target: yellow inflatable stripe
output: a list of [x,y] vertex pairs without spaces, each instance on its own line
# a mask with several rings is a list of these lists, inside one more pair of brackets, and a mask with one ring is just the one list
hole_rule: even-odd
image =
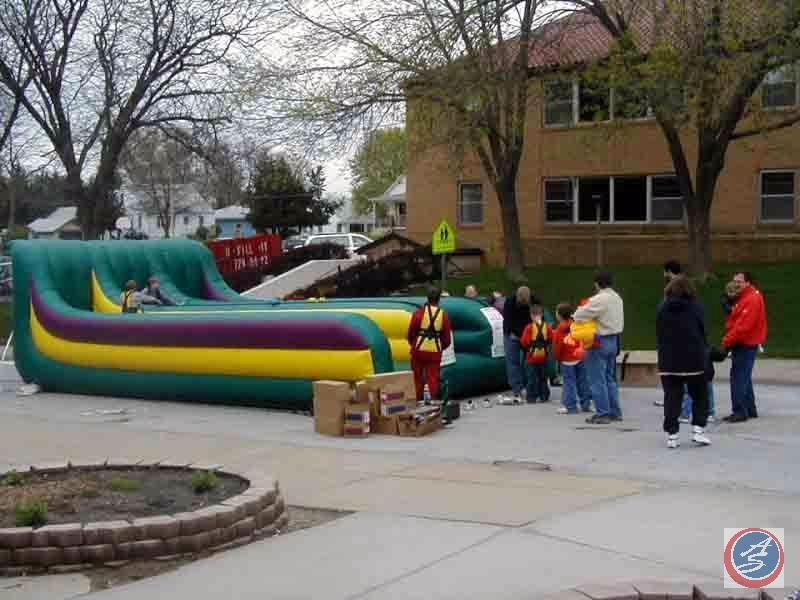
[[44,355],[56,361],[80,367],[116,369],[120,370],[188,374],[205,374],[300,379],[354,381],[361,380],[374,374],[371,352],[367,350],[244,349],[201,347],[172,347],[132,346],[75,342],[54,336],[42,326],[31,305],[30,321],[33,341],[37,349]]
[[[410,347],[406,338],[411,316],[407,311],[395,309],[374,309],[368,308],[362,309],[350,308],[314,309],[271,308],[260,310],[229,310],[223,314],[229,314],[291,312],[315,312],[329,310],[363,315],[371,319],[381,330],[388,339],[391,348],[392,356],[395,361],[406,362],[410,361]],[[121,307],[109,299],[102,288],[93,270],[92,275],[92,294],[93,308],[95,312],[114,313],[121,313]],[[179,311],[153,311],[149,315],[209,315],[219,312],[198,309]]]
[[94,271],[92,271],[92,303],[94,312],[109,313],[121,313],[121,306],[111,301],[106,295],[102,289]]

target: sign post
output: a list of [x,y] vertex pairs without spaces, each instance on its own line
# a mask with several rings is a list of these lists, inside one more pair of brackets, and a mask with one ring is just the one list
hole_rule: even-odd
[[435,255],[441,255],[441,288],[443,292],[446,283],[447,267],[447,255],[456,251],[456,238],[455,233],[446,220],[444,218],[433,232],[432,239],[432,253]]

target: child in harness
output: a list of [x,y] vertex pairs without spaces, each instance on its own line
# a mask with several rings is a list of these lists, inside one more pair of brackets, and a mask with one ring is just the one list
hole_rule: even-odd
[[544,320],[544,311],[541,304],[533,303],[530,308],[532,321],[525,329],[520,342],[526,357],[527,393],[527,403],[548,402],[550,398],[550,392],[546,372],[546,363],[550,352],[552,340],[552,331],[550,327]]
[[439,305],[441,294],[437,288],[429,291],[426,304],[419,309],[413,314],[408,331],[408,341],[411,347],[411,364],[414,375],[416,391],[418,401],[422,400],[425,385],[427,385],[431,398],[438,398],[442,352],[450,346],[452,339],[450,322],[445,312]]

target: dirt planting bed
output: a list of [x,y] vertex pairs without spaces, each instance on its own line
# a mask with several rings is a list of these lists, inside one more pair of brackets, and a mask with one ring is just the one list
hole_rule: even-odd
[[31,473],[20,475],[22,481],[15,485],[0,485],[0,528],[16,527],[16,508],[19,504],[39,499],[47,504],[47,524],[90,523],[101,521],[125,520],[198,510],[223,501],[244,491],[247,487],[246,481],[238,477],[216,473],[217,486],[207,492],[195,493],[192,482],[195,471],[175,469],[133,468],[113,468],[93,471],[72,470],[52,473]]

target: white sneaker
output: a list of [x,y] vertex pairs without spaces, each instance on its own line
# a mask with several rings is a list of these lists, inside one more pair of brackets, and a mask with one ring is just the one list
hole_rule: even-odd
[[497,396],[496,401],[498,405],[510,405],[514,404],[513,396],[509,395],[501,394]]
[[693,434],[692,441],[696,444],[703,446],[711,445],[711,441],[704,433],[703,427],[695,426],[693,428]]
[[670,449],[677,449],[680,445],[680,439],[678,433],[673,435],[667,435],[667,447]]
[[715,416],[713,415],[709,415],[707,418],[707,423],[714,423],[716,420]]
[[564,415],[569,414],[569,412],[565,407],[561,407],[557,409],[557,414],[560,415]]
[[484,408],[490,408],[492,407],[492,403],[491,399],[487,397],[488,398],[484,398],[483,403]]
[[653,402],[653,403],[655,406],[662,407],[664,406],[664,402],[663,399],[658,399]]
[[524,404],[524,400],[521,394],[514,394],[513,399],[513,404],[520,404],[518,405]]
[[518,396],[519,398],[519,402],[520,404],[524,404],[528,400],[527,395],[527,389],[523,388]]
[[474,401],[470,399],[466,402],[465,406],[465,410],[470,411],[474,410],[475,409],[475,405]]
[[689,417],[679,417],[679,419],[678,419],[680,423],[689,423],[690,421]]

